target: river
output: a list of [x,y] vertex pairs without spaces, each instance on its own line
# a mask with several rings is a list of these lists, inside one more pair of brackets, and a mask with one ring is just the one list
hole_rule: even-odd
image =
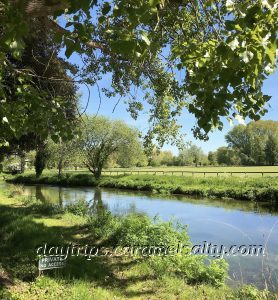
[[120,215],[132,212],[144,213],[152,217],[158,216],[163,220],[169,220],[174,219],[187,226],[192,243],[203,246],[204,242],[229,247],[233,245],[263,245],[265,249],[265,256],[261,255],[245,256],[241,255],[225,257],[230,264],[229,281],[231,285],[246,283],[253,284],[260,288],[264,288],[266,284],[269,289],[278,290],[278,202],[270,204],[264,203],[258,204],[249,202],[230,200],[195,199],[178,196],[164,196],[152,194],[109,189],[81,188],[70,188],[46,186],[25,186],[25,194],[45,202],[58,203],[64,206],[69,203],[84,199],[90,203],[97,202],[114,214]]

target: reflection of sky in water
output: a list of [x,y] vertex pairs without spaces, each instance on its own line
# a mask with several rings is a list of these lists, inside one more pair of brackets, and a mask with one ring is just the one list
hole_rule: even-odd
[[[260,244],[264,245],[268,239],[267,248],[269,255],[263,259],[263,263],[261,257],[233,257],[228,259],[230,264],[230,276],[242,282],[241,273],[243,277],[243,282],[251,282],[262,281],[263,279],[259,279],[262,269],[262,265],[269,265],[272,269],[276,269],[275,274],[272,274],[273,279],[278,276],[278,216],[265,213],[254,212],[250,203],[234,201],[227,205],[223,205],[224,201],[219,201],[215,204],[214,200],[195,200],[182,198],[182,201],[169,196],[168,198],[138,193],[132,193],[109,190],[105,190],[99,191],[96,195],[93,188],[68,188],[48,187],[44,186],[42,187],[30,187],[26,188],[26,192],[44,201],[63,203],[63,205],[83,199],[91,203],[96,198],[101,201],[115,214],[125,214],[131,212],[145,213],[152,217],[158,216],[163,220],[167,220],[174,219],[184,224],[188,224],[188,229],[192,242],[198,244],[206,241],[217,244],[231,245],[252,244]],[[238,206],[235,208],[232,206],[236,203]]]

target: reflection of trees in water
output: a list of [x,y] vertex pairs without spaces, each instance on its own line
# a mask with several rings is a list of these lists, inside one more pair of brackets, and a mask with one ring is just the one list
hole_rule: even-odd
[[262,211],[266,211],[273,214],[277,214],[278,212],[278,199],[274,199],[269,202],[264,203],[260,204],[260,207],[264,210]]
[[44,203],[52,203],[59,204],[61,207],[63,204],[63,190],[61,187],[55,188],[51,188],[37,185],[36,187],[35,185],[35,195],[36,199]]
[[45,196],[43,195],[41,186],[36,186],[35,189],[35,195],[36,199],[42,201],[42,202],[46,202],[47,200]]
[[59,202],[58,202],[60,207],[63,207],[63,197],[62,188],[60,187],[59,186],[58,195]]
[[[35,198],[45,203],[54,203],[63,206],[66,202],[74,203],[80,200],[88,201],[91,206],[92,213],[100,214],[102,212],[108,210],[108,205],[103,203],[101,193],[101,189],[97,188],[89,191],[91,192],[75,189],[71,189],[59,187],[51,187],[36,185],[38,186],[25,186],[24,191],[25,194]],[[278,199],[274,199],[270,201],[264,202],[243,201],[219,199],[202,199],[186,198],[186,202],[197,204],[202,204],[210,206],[219,207],[229,210],[249,211],[263,214],[264,213],[270,213],[276,215],[278,212]],[[136,202],[130,205],[130,207],[124,210],[121,204],[118,208],[114,208],[113,211],[119,214],[136,212]],[[176,200],[183,200],[184,196],[176,197],[168,196],[166,201],[171,199]],[[148,194],[148,197],[163,200],[163,196],[160,196]],[[135,193],[125,192],[122,191],[118,194],[129,195],[132,197]],[[88,198],[91,194],[93,190],[94,194],[93,198],[90,202]],[[114,192],[117,196],[117,191]]]
[[91,204],[90,209],[92,214],[96,214],[98,216],[103,215],[107,210],[108,212],[108,205],[103,202],[102,198],[102,194],[101,189],[97,188],[95,190],[93,199],[88,203]]

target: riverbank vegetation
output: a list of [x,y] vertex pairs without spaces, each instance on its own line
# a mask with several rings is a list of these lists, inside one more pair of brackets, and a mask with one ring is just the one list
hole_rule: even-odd
[[175,194],[179,194],[191,196],[219,198],[229,198],[241,200],[266,201],[277,201],[278,197],[278,183],[277,178],[273,177],[259,178],[223,177],[218,177],[198,178],[186,176],[152,175],[130,175],[108,176],[102,176],[101,180],[96,180],[91,174],[71,172],[72,173],[65,173],[62,177],[54,173],[50,173],[37,179],[34,174],[24,175],[19,175],[7,178],[8,182],[24,184],[44,184],[68,186],[94,186],[142,191],[149,191],[154,193]]
[[188,299],[194,297],[198,299],[276,299],[274,295],[266,290],[258,291],[255,287],[247,285],[232,289],[225,284],[227,277],[227,263],[220,259],[205,263],[205,257],[180,254],[172,256],[150,256],[144,257],[140,254],[136,256],[95,256],[88,260],[84,257],[70,257],[64,269],[46,271],[44,275],[38,277],[37,270],[37,259],[35,251],[36,247],[46,242],[52,245],[86,244],[109,247],[133,245],[142,246],[157,244],[165,244],[175,246],[179,243],[190,246],[189,237],[185,227],[173,222],[163,222],[159,220],[152,220],[143,215],[112,216],[108,211],[103,210],[98,206],[90,207],[78,202],[70,207],[58,210],[56,206],[29,199],[22,194],[20,186],[15,186],[0,191],[0,233],[5,242],[0,245],[1,254],[0,263],[0,298],[25,300],[26,299],[98,299]]

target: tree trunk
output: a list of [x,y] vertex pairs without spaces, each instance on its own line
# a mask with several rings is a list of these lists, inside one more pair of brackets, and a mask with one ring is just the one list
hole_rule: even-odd
[[94,172],[95,179],[99,180],[101,176],[102,170],[102,168],[97,168]]
[[58,165],[58,177],[60,178],[62,174],[62,161],[60,158]]
[[35,165],[36,176],[38,179],[41,175],[46,165],[47,157],[47,153],[43,147],[42,148],[42,144],[37,151],[36,154],[35,161],[34,165]]
[[20,173],[24,173],[25,171],[25,165],[26,155],[24,151],[23,150],[20,154]]

